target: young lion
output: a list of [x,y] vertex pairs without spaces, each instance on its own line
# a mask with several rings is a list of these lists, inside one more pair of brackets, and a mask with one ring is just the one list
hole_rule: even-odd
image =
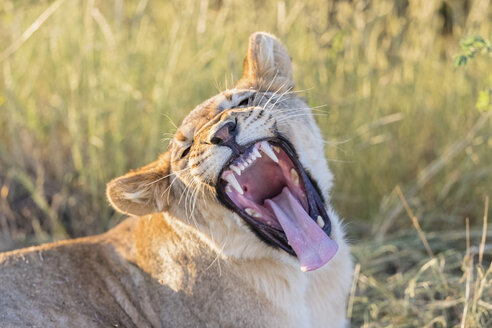
[[199,105],[185,119],[164,154],[157,161],[109,182],[106,194],[115,209],[133,216],[103,235],[44,245],[0,254],[0,327],[70,327],[343,327],[346,323],[345,310],[352,272],[352,261],[340,222],[329,201],[332,176],[323,155],[323,141],[310,109],[292,90],[294,85],[290,58],[285,48],[273,35],[255,32],[250,38],[243,76],[234,89],[225,91]]

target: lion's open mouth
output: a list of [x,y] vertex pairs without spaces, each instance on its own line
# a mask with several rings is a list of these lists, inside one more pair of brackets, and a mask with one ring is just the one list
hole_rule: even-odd
[[227,206],[240,215],[265,242],[278,246],[292,255],[297,255],[301,265],[301,270],[308,271],[314,270],[324,265],[334,256],[338,248],[337,244],[329,237],[331,230],[331,223],[319,193],[300,164],[292,146],[283,139],[273,139],[257,142],[245,148],[242,153],[231,160],[229,165],[225,166],[221,174],[217,187],[219,198]]

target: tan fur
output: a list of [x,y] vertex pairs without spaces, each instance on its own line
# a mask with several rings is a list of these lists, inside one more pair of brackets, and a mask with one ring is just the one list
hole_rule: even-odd
[[265,91],[273,91],[282,92],[286,90],[291,90],[295,84],[292,77],[291,59],[287,51],[280,41],[273,36],[265,33],[258,32],[251,35],[247,55],[244,62],[244,71],[242,79],[237,83],[236,88],[252,87],[258,89],[261,87],[266,88]]
[[[185,118],[169,148],[157,161],[114,180],[107,185],[107,197],[117,210],[133,216],[105,234],[97,236],[56,243],[0,254],[0,327],[32,326],[38,327],[343,327],[345,323],[345,310],[352,272],[352,263],[341,224],[328,201],[332,178],[325,159],[319,156],[323,151],[321,135],[308,106],[290,91],[294,86],[290,58],[284,46],[274,37],[266,33],[256,33],[251,36],[242,78],[234,89],[225,91],[201,104]],[[327,265],[313,272],[301,272],[296,258],[259,240],[239,216],[227,209],[217,201],[214,186],[222,167],[231,155],[230,149],[212,144],[210,140],[216,131],[228,121],[235,121],[240,128],[236,139],[239,144],[247,144],[256,140],[281,134],[293,144],[303,166],[318,184],[325,199],[332,226],[331,236],[339,245],[339,252]],[[246,107],[236,107],[239,102],[249,97],[251,101]],[[180,156],[190,146],[187,156]]]

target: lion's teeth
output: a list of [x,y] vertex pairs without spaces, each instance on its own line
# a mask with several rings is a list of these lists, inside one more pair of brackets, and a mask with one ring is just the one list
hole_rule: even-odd
[[251,208],[246,208],[245,211],[248,215],[256,218],[260,218],[262,217],[261,213],[260,213],[255,210]]
[[233,173],[229,174],[225,177],[225,180],[229,182],[232,187],[240,194],[243,195],[244,193],[244,192],[239,183],[235,177]]
[[232,191],[231,187],[229,186],[231,185],[227,185],[225,189],[226,193],[231,193]]
[[274,152],[280,153],[280,147],[276,146],[272,146],[272,148],[276,151]]
[[291,178],[295,185],[295,186],[299,186],[299,177],[297,172],[293,167],[290,171]]
[[323,228],[325,224],[325,223],[322,217],[318,215],[317,219],[317,223],[320,228]]
[[261,154],[260,153],[256,147],[253,148],[253,153],[256,157],[257,158],[261,158]]
[[273,150],[267,141],[262,141],[261,144],[261,150],[268,156],[276,163],[278,163],[278,159]]
[[241,170],[241,171],[245,169],[245,165],[242,163],[238,165],[240,170]]
[[241,170],[241,169],[236,166],[232,166],[231,164],[230,168],[239,176],[240,176],[242,171]]

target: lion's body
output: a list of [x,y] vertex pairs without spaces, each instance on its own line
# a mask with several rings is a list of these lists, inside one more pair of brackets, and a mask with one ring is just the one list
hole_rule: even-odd
[[[222,262],[220,269],[212,251],[208,249],[194,232],[172,228],[160,215],[153,217],[127,220],[114,229],[103,235],[63,242],[7,253],[1,257],[0,284],[0,319],[3,327],[33,326],[38,327],[54,326],[61,327],[206,327],[228,326],[235,322],[240,326],[273,326],[266,315],[271,304],[260,298],[242,282],[236,269]],[[247,310],[222,312],[230,306]],[[158,248],[148,244],[155,243]],[[151,238],[157,236],[157,240]]]
[[[251,38],[243,77],[235,89],[225,91],[200,105],[185,119],[166,152],[156,161],[108,183],[107,196],[115,209],[133,216],[105,234],[0,254],[0,327],[300,327],[343,327],[345,323],[345,309],[352,275],[352,262],[341,224],[328,199],[333,178],[324,158],[321,133],[308,106],[290,90],[294,85],[289,55],[279,41],[266,33],[255,33]],[[338,253],[313,272],[301,272],[298,258],[262,240],[240,216],[217,201],[216,187],[220,178],[220,173],[232,157],[232,148],[214,144],[213,137],[227,122],[237,124],[236,144],[244,145],[279,136],[288,140],[295,149],[299,163],[316,183],[326,211],[325,222],[314,224],[324,237],[337,245]],[[311,250],[322,249],[316,244],[310,244]],[[320,229],[328,223],[331,230]]]
[[[316,285],[310,286],[302,272],[287,272],[282,265],[265,260],[265,263],[224,261],[195,230],[174,222],[170,226],[169,219],[159,215],[128,219],[115,228],[102,235],[44,245],[6,253],[0,255],[0,321],[2,327],[233,327],[311,327],[309,307],[315,308],[316,301],[323,301],[322,297],[315,297]],[[328,281],[319,281],[323,284],[334,284]],[[283,299],[271,299],[272,295]],[[284,308],[275,306],[284,303]]]

